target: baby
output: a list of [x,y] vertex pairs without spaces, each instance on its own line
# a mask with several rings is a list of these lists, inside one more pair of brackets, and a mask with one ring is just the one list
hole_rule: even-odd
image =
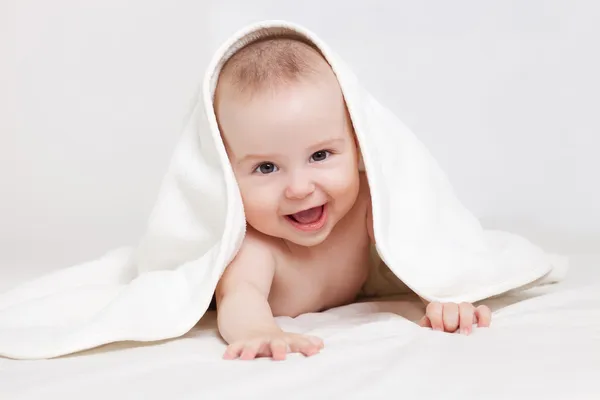
[[[247,234],[238,254],[226,269],[215,290],[219,332],[228,345],[224,359],[267,357],[282,361],[288,352],[298,352],[310,357],[324,347],[320,338],[281,331],[273,318],[277,316],[295,317],[304,313],[321,311],[355,301],[369,274],[370,250],[374,242],[369,184],[366,175],[359,171],[360,150],[338,81],[329,65],[316,48],[295,39],[270,37],[260,40],[238,51],[223,67],[216,90],[214,106],[224,142],[242,197],[247,223]],[[488,327],[492,316],[488,307],[469,304],[429,303],[420,325],[443,331],[469,333],[474,322]]]

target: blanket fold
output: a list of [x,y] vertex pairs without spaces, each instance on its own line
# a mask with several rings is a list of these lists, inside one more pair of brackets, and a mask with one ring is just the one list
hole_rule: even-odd
[[377,252],[394,276],[423,298],[432,301],[477,301],[528,285],[558,281],[567,269],[564,260],[552,257],[524,238],[505,232],[484,230],[478,221],[458,200],[447,177],[427,150],[404,124],[365,90],[344,62],[317,35],[298,25],[282,21],[263,21],[246,27],[234,34],[218,49],[207,69],[200,93],[184,128],[161,186],[144,235],[135,247],[116,249],[98,259],[58,271],[21,285],[0,296],[0,356],[20,359],[51,358],[118,341],[152,341],[178,337],[190,330],[206,312],[219,278],[240,247],[246,233],[243,204],[220,134],[213,107],[213,96],[221,67],[230,56],[247,44],[265,35],[294,35],[315,45],[330,64],[340,84],[356,134],[364,167],[371,187],[374,232]]

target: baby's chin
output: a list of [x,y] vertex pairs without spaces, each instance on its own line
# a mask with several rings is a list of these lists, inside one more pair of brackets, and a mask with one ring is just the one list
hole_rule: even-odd
[[282,239],[289,243],[297,246],[306,247],[314,247],[319,245],[326,241],[329,235],[329,232],[323,232],[325,233],[313,234],[308,236],[292,235],[286,235],[286,237],[282,237]]

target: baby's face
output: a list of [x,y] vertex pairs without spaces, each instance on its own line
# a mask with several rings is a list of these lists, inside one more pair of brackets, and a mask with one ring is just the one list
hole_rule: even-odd
[[317,78],[283,85],[274,91],[266,90],[253,94],[251,99],[243,99],[231,89],[220,90],[218,104],[218,118],[229,156],[241,192],[247,222],[255,229],[265,234],[281,238],[301,246],[312,246],[323,242],[334,227],[354,205],[359,189],[358,154],[352,126],[346,111],[344,100],[336,78],[332,71],[327,71]]

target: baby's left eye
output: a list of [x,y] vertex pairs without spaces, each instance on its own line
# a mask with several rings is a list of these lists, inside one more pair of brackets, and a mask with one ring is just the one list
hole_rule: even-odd
[[330,153],[329,151],[325,150],[315,152],[311,157],[311,160],[317,162],[325,160]]

